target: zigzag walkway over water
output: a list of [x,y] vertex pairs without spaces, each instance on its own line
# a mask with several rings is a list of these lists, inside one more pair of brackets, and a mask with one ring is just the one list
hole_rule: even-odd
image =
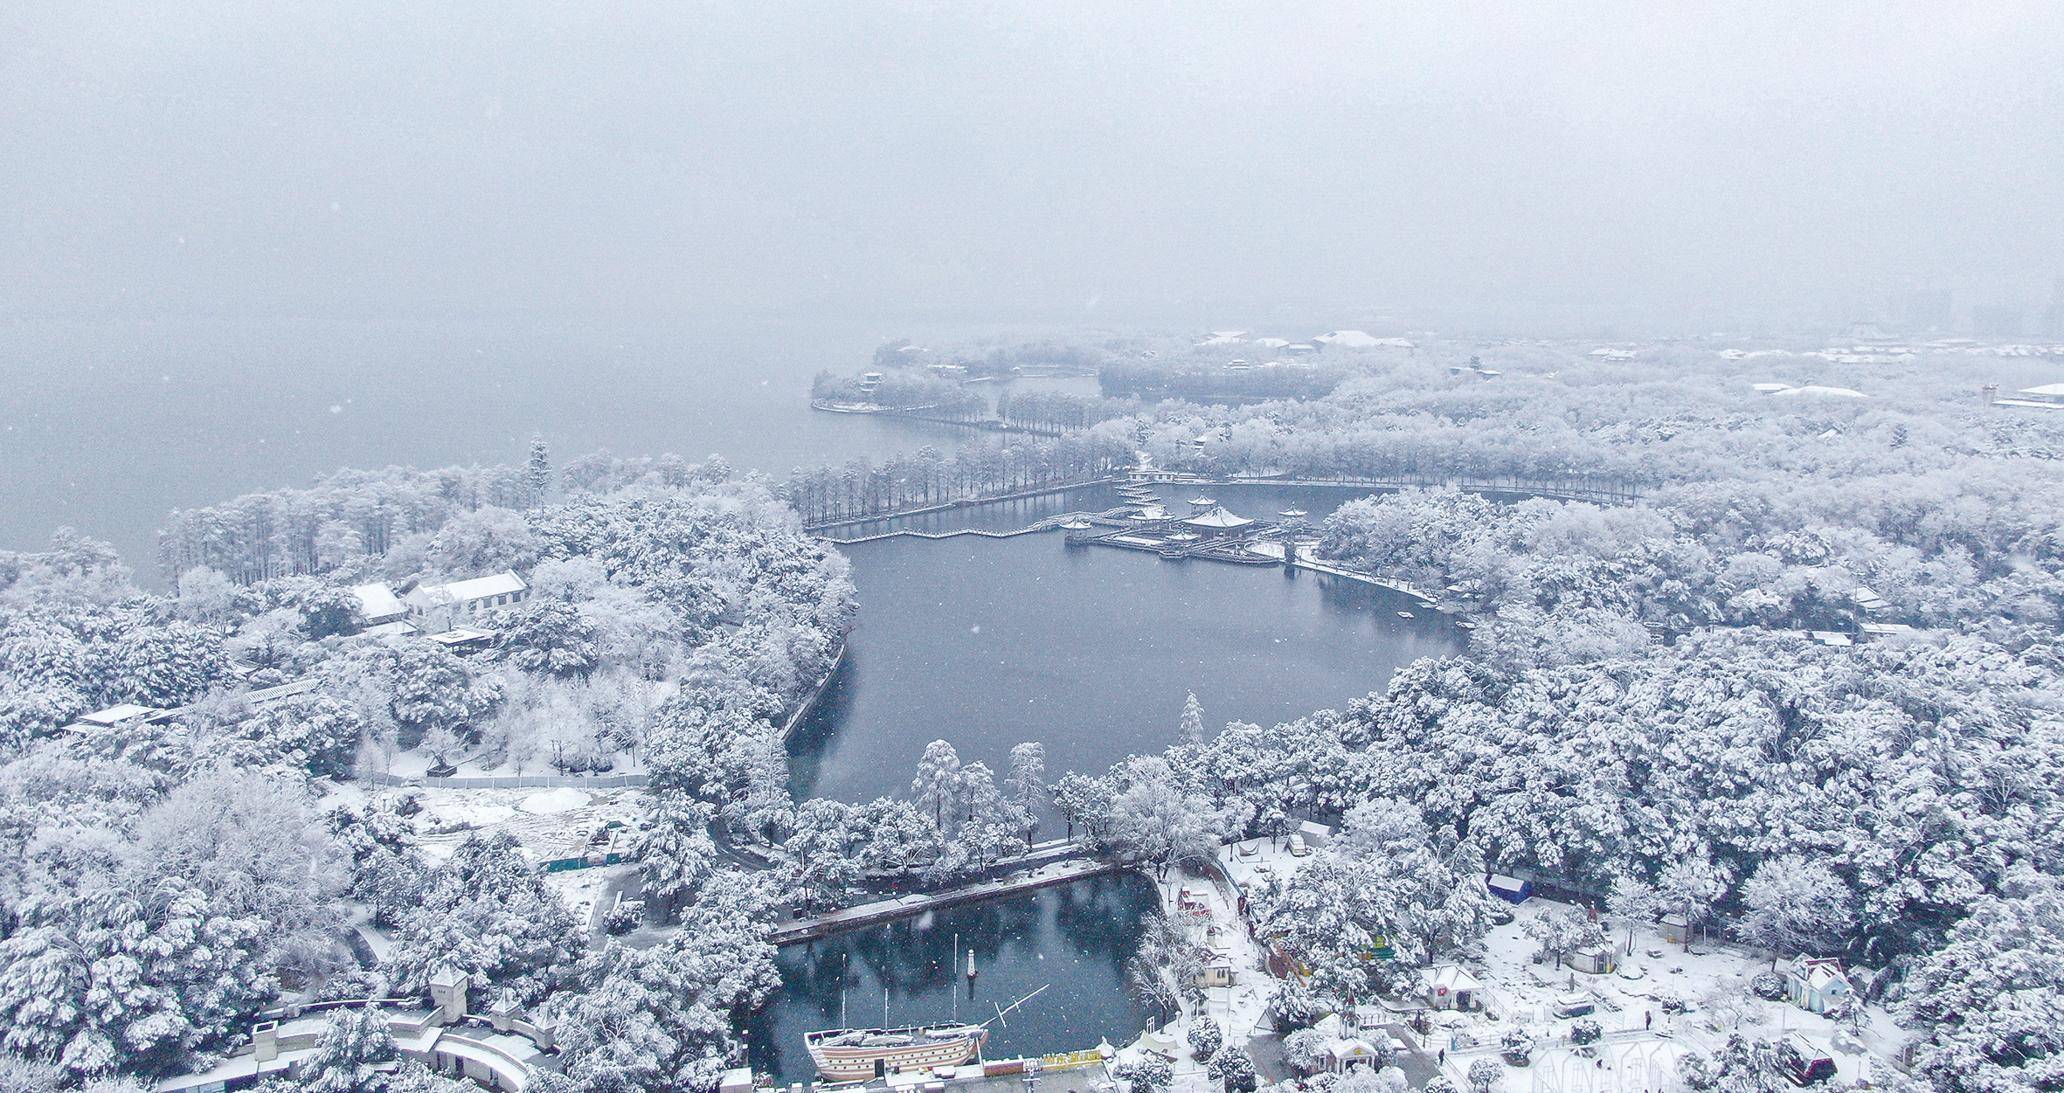
[[1074,521],[1090,522],[1113,519],[1118,514],[1130,511],[1128,506],[1114,508],[1100,512],[1069,512],[1046,518],[1021,528],[1001,531],[967,528],[936,532],[910,529],[899,529],[852,537],[818,536],[825,541],[843,546],[901,537],[940,540],[961,536],[973,536],[994,539],[1004,539],[1057,529],[1063,524]]

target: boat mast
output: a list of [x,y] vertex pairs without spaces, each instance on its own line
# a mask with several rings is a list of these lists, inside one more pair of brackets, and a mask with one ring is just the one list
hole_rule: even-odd
[[[949,962],[948,970],[950,986],[950,977],[954,964],[957,964],[959,951],[958,946],[958,936],[956,931],[953,936],[953,955]],[[958,990],[951,990],[952,1002],[952,1020],[957,1026],[958,1022],[957,1013]]]
[[1004,1020],[1006,1015],[1027,1001],[1041,993],[1049,987],[1051,983],[1043,985],[1007,1006],[997,1007],[996,1016],[989,1021],[985,1021],[981,1027],[985,1028],[991,1023],[1002,1023],[1006,1029],[1008,1024]]
[[850,952],[845,957],[841,975],[841,1007],[839,1024],[841,1029],[850,1028],[847,1016],[847,1003],[848,979],[850,968]]

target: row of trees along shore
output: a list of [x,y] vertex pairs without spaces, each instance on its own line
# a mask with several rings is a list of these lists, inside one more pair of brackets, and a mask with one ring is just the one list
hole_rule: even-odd
[[[307,486],[249,493],[216,505],[173,511],[159,537],[159,565],[168,579],[204,566],[242,585],[289,575],[326,573],[364,557],[429,550],[458,516],[484,511],[523,509],[542,496],[534,473],[524,465],[475,465],[422,470],[405,467],[339,471]],[[1129,462],[1132,452],[1115,426],[1057,438],[1010,441],[972,447],[950,456],[930,445],[876,465],[862,460],[794,472],[791,480],[775,489],[811,525],[860,520],[923,507],[1089,481],[1115,473]],[[673,489],[731,473],[718,457],[695,465],[674,456],[629,459],[600,453],[571,460],[555,478],[568,495],[612,492],[640,482]]]
[[878,464],[856,459],[843,465],[796,472],[780,492],[809,526],[862,520],[925,507],[1084,482],[1113,474],[1131,461],[1131,450],[1116,430],[1102,429],[1051,439],[978,446],[948,457],[932,445]]

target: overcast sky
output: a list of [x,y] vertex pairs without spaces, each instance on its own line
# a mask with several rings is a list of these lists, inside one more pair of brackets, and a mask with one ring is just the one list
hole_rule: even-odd
[[25,0],[0,6],[0,313],[32,316],[727,313],[1090,315],[1532,304],[1634,318],[1937,286],[2041,299],[2064,259],[2064,6],[2056,3],[1510,4],[1207,6],[1130,3],[693,5],[83,3]]

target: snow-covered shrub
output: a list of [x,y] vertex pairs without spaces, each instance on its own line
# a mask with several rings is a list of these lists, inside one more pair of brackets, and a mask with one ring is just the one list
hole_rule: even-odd
[[1208,1017],[1200,1017],[1189,1027],[1186,1038],[1194,1057],[1200,1059],[1208,1059],[1217,1052],[1224,1043],[1223,1031],[1215,1021]]
[[1592,1044],[1600,1040],[1603,1034],[1602,1027],[1598,1021],[1588,1018],[1576,1020],[1571,1026],[1569,1036],[1571,1041],[1578,1045]]
[[1501,1040],[1501,1054],[1515,1066],[1526,1066],[1536,1045],[1535,1037],[1524,1028],[1514,1028],[1504,1034]]
[[1756,974],[1750,981],[1751,991],[1758,997],[1765,1000],[1775,1001],[1784,998],[1785,986],[1783,977],[1774,972],[1766,972]]
[[1479,1058],[1471,1063],[1467,1072],[1468,1081],[1473,1093],[1490,1093],[1503,1076],[1505,1068],[1493,1058]]
[[1274,1018],[1278,1028],[1306,1028],[1324,1016],[1326,1011],[1307,986],[1293,978],[1280,983],[1271,995],[1268,1004],[1268,1011]]
[[1285,1062],[1300,1073],[1312,1073],[1326,1065],[1329,1037],[1315,1029],[1306,1028],[1297,1030],[1282,1037],[1281,1044]]
[[1676,1061],[1676,1068],[1679,1078],[1687,1088],[1697,1093],[1713,1089],[1718,1079],[1710,1058],[1700,1052],[1687,1052]]
[[1173,1080],[1172,1068],[1167,1060],[1153,1055],[1142,1055],[1138,1060],[1113,1066],[1111,1074],[1125,1084],[1130,1093],[1161,1093],[1169,1088]]
[[1212,1079],[1221,1082],[1227,1093],[1245,1093],[1254,1089],[1257,1083],[1253,1060],[1244,1048],[1229,1045],[1222,1048],[1212,1057],[1207,1065],[1207,1072]]
[[642,922],[644,909],[643,901],[626,899],[619,902],[609,911],[604,920],[605,931],[612,936],[622,936],[635,930]]

